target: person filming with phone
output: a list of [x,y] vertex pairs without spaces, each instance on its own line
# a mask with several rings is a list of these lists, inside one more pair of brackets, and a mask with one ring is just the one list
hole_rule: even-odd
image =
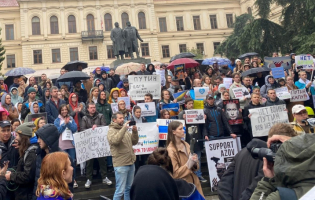
[[[113,200],[121,200],[122,196],[124,196],[124,200],[130,200],[130,192],[131,186],[133,182],[135,170],[135,165],[136,157],[132,146],[137,144],[139,139],[138,132],[135,121],[132,122],[128,121],[124,124],[124,115],[122,112],[118,112],[113,115],[111,124],[109,125],[109,129],[107,137],[110,145],[110,150],[112,154],[113,164],[115,172],[116,188]],[[132,134],[127,130],[132,126]]]

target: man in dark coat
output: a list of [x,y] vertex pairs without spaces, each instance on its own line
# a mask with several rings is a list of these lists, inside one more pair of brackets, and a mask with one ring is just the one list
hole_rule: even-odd
[[104,84],[105,88],[106,91],[110,93],[111,89],[116,87],[113,82],[112,79],[108,78],[108,76],[106,72],[104,71],[102,71],[101,75],[101,79],[100,79],[103,84]]
[[11,133],[11,125],[9,121],[1,121],[0,124],[0,148],[2,151],[0,162],[1,164],[6,161],[10,161],[9,166],[11,168],[16,166],[18,162],[19,156],[18,152],[15,148],[14,139],[15,139],[13,135]]
[[268,106],[280,105],[282,104],[286,105],[285,101],[284,100],[280,100],[276,95],[276,91],[273,89],[268,89],[267,94],[268,98],[267,96],[267,100],[263,105],[267,107]]
[[110,37],[113,42],[113,50],[114,54],[117,58],[118,61],[119,59],[119,55],[121,56],[121,60],[125,59],[124,58],[124,54],[126,50],[125,49],[125,40],[123,34],[123,30],[119,27],[119,23],[117,22],[115,22],[115,28],[111,30],[111,34]]
[[120,76],[116,74],[115,73],[115,69],[111,68],[109,72],[108,78],[111,78],[113,82],[115,87],[117,87],[117,86],[120,81]]
[[53,86],[50,90],[51,99],[50,100],[46,102],[45,108],[46,114],[47,112],[48,123],[52,123],[53,124],[55,120],[58,116],[59,114],[58,110],[61,105],[67,103],[63,100],[58,98],[58,88],[55,86]]
[[136,52],[137,58],[140,58],[138,48],[139,48],[138,41],[137,42],[138,38],[142,43],[143,41],[140,36],[137,29],[135,27],[131,26],[131,24],[129,21],[125,24],[127,25],[124,30],[123,33],[125,40],[125,45],[128,50],[127,54],[128,53],[130,55],[131,59],[135,59],[134,58],[133,52]]
[[146,68],[145,63],[141,63],[141,68],[137,73],[137,75],[151,75],[150,72],[146,71]]
[[78,96],[78,101],[79,103],[83,102],[83,103],[87,102],[88,95],[87,90],[81,88],[81,81],[77,81],[74,86],[73,93],[76,93]]

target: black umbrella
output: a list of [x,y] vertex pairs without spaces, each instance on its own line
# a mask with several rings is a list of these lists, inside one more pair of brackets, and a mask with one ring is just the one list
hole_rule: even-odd
[[257,74],[255,73],[266,72],[271,71],[271,70],[270,68],[262,67],[258,67],[256,68],[252,68],[244,72],[243,71],[241,75],[242,77],[249,76],[254,76]]
[[71,61],[73,62],[69,62],[62,68],[68,71],[78,71],[78,66],[81,66],[83,70],[84,69],[87,68],[88,64],[86,62],[80,61]]
[[83,72],[79,71],[70,71],[72,72],[68,72],[64,74],[57,79],[57,81],[62,82],[68,82],[68,81],[76,83],[75,82],[77,81],[89,79],[90,77],[89,75]]
[[172,57],[170,61],[171,62],[177,59],[182,58],[192,58],[197,56],[189,52],[184,52],[179,54],[178,54]]
[[203,61],[203,59],[195,59],[195,61],[196,61],[201,65]]
[[239,56],[238,58],[240,59],[244,59],[246,57],[258,56],[259,54],[255,52],[248,52],[250,53],[246,53],[244,54]]

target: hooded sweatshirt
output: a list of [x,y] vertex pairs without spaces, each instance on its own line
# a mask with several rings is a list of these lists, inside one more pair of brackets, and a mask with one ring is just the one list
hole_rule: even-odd
[[270,77],[274,77],[270,75],[269,75],[265,77],[265,85],[262,86],[260,90],[261,96],[265,98],[267,98],[267,93],[268,89],[274,89],[279,87],[278,83],[276,81],[272,84],[269,83],[268,78]]
[[114,90],[115,91],[118,91],[118,97],[120,97],[119,88],[113,88],[110,93],[108,102],[109,104],[113,103],[117,103],[118,102],[114,100],[112,95],[113,95]]
[[19,117],[18,111],[17,110],[14,106],[14,103],[13,105],[11,101],[11,104],[6,104],[5,101],[7,95],[11,96],[10,94],[6,93],[4,93],[1,98],[1,106],[7,110],[9,114],[8,116],[9,120],[12,120]]
[[132,112],[132,116],[131,121],[135,121],[137,123],[144,123],[148,121],[143,117],[140,116],[140,118],[137,118],[135,115],[135,107],[133,107]]
[[19,103],[23,103],[23,98],[18,95],[18,92],[15,96],[12,92],[13,89],[17,90],[17,88],[16,87],[12,87],[10,91],[11,97],[11,103],[14,105],[19,102]]

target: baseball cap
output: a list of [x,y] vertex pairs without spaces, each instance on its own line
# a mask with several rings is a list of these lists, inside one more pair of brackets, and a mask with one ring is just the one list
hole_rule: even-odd
[[214,98],[212,94],[208,94],[207,96],[206,94],[206,99],[213,98]]
[[306,108],[302,105],[295,105],[294,107],[293,105],[292,112],[294,114],[301,112],[299,111],[306,110]]
[[0,126],[3,128],[7,126],[11,126],[10,122],[8,121],[0,121]]
[[35,127],[34,123],[32,122],[26,122],[28,123],[24,123],[16,128],[16,132],[23,135],[27,136],[32,137],[33,128]]

